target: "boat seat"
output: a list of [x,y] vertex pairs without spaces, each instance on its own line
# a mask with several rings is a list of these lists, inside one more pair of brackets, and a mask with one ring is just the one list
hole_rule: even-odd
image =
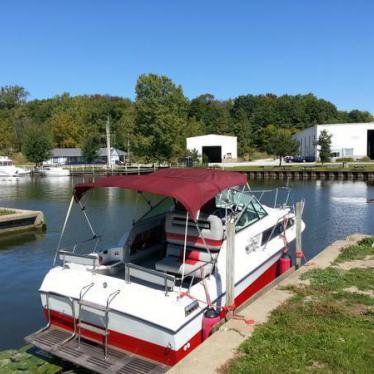
[[[196,260],[186,259],[184,266],[184,274],[187,276],[194,276],[197,278],[203,278],[208,275],[212,273],[213,269],[213,264],[207,262]],[[156,268],[157,270],[169,273],[182,275],[183,271],[183,258],[174,256],[167,256],[161,260],[156,263]],[[206,265],[203,267],[201,266]]]
[[[187,240],[187,245],[196,248],[206,248],[205,245],[212,251],[219,251],[222,245],[224,236],[224,232],[222,220],[218,216],[211,214],[200,213],[199,219],[197,221],[202,237],[203,235],[204,241],[200,236],[199,230],[196,227],[195,222],[191,219],[188,220]],[[169,212],[166,217],[165,224],[166,242],[173,244],[184,245],[185,236],[186,216],[186,212]]]
[[[221,219],[215,215],[209,214],[201,213],[197,222],[204,240],[202,239],[194,221],[189,219],[188,224],[186,246],[186,253],[184,269],[184,274],[201,278],[210,274],[213,270],[213,260],[217,258],[218,254],[223,242],[223,225]],[[166,252],[166,256],[155,264],[156,270],[179,275],[183,274],[183,260],[186,220],[186,212],[174,212],[167,213],[165,222],[166,242],[167,240]],[[203,264],[204,268],[200,269]],[[206,245],[210,251],[207,250]]]
[[[206,249],[186,247],[185,268],[184,273],[198,278],[209,275],[212,272],[213,268],[212,260],[216,259],[218,255],[218,252],[212,252],[209,254]],[[183,269],[183,261],[184,247],[179,245],[172,244],[168,244],[166,256],[155,264],[156,270],[163,271],[169,273],[182,275]],[[199,270],[191,274],[188,274],[204,265],[203,269],[204,271]]]

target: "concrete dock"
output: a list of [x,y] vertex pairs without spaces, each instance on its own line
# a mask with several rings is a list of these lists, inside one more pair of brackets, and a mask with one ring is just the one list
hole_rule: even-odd
[[167,372],[171,374],[210,373],[216,373],[232,359],[234,358],[238,348],[241,343],[251,336],[256,326],[267,321],[271,312],[293,296],[292,292],[282,289],[287,286],[304,284],[300,278],[302,274],[312,269],[324,269],[331,265],[338,256],[343,248],[355,244],[367,236],[366,235],[358,234],[349,235],[345,240],[339,240],[333,243],[322,251],[305,265],[296,271],[290,272],[288,276],[274,281],[275,282],[264,290],[260,291],[261,295],[251,301],[242,309],[236,312],[246,319],[254,320],[254,325],[248,325],[243,320],[232,319],[220,326],[219,330],[215,333],[205,342],[198,347],[184,359]]
[[0,207],[0,211],[5,210],[11,211],[11,214],[0,215],[0,235],[22,231],[34,229],[42,229],[45,223],[44,219],[44,215],[42,211],[25,210],[10,208]]

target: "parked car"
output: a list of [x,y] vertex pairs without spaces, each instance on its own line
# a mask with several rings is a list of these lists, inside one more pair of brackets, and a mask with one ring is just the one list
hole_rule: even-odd
[[296,163],[301,163],[306,162],[306,159],[302,156],[295,156],[292,161]]
[[293,156],[285,156],[284,159],[285,162],[288,163],[292,162],[293,160]]
[[305,162],[315,162],[316,160],[315,156],[306,156],[305,158]]

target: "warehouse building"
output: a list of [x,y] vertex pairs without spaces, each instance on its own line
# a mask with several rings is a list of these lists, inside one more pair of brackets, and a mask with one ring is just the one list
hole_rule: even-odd
[[349,157],[357,159],[367,156],[374,160],[374,122],[369,123],[353,123],[331,124],[319,124],[299,132],[294,135],[294,138],[300,143],[299,154],[304,157],[319,157],[318,151],[318,147],[314,144],[318,139],[322,131],[326,130],[328,134],[332,135],[331,140],[332,141],[331,148],[333,158]]
[[191,137],[186,139],[187,149],[191,151],[196,150],[203,161],[211,163],[220,163],[226,160],[237,160],[237,137],[233,136],[220,135],[212,134],[207,135]]

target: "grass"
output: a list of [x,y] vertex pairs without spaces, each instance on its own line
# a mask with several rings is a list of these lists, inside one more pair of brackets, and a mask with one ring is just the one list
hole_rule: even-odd
[[339,257],[335,260],[334,264],[336,264],[347,261],[358,260],[364,259],[367,256],[374,256],[374,249],[373,245],[374,241],[374,238],[365,238],[356,245],[350,246],[343,249]]
[[[351,269],[346,271],[333,267],[321,270],[312,270],[304,274],[303,278],[311,281],[309,286],[292,286],[295,296],[273,312],[268,322],[256,328],[251,338],[245,341],[241,346],[237,357],[220,371],[231,374],[248,373],[350,373],[374,373],[374,297],[366,294],[347,292],[346,288],[355,286],[360,290],[374,290],[374,269]],[[362,241],[357,245],[345,248],[336,262],[339,263],[356,259],[362,259],[369,255],[373,254],[371,245],[374,239],[370,238]]]
[[15,214],[16,212],[14,210],[6,209],[0,209],[0,216],[3,216],[11,214]]

